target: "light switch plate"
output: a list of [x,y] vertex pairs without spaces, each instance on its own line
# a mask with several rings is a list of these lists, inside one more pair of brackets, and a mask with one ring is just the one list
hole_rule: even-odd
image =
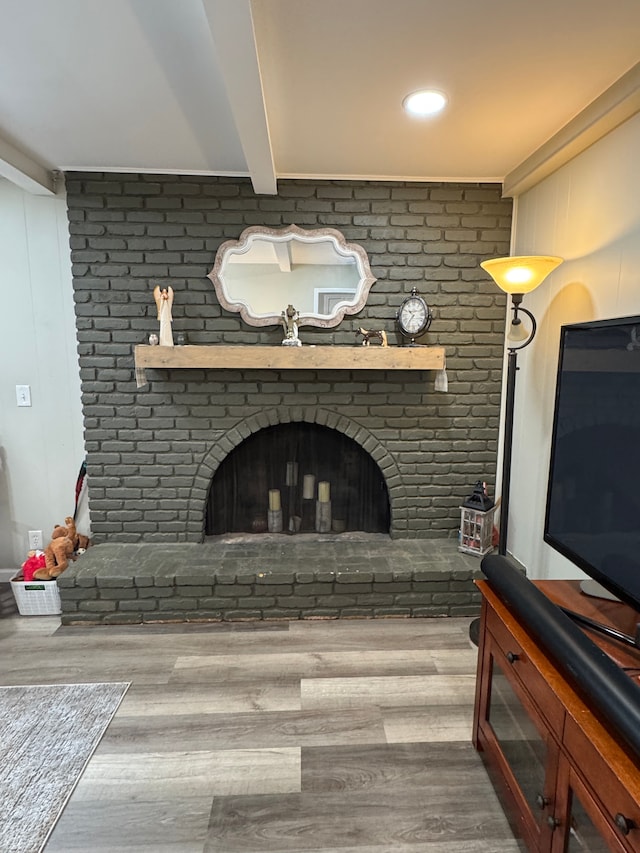
[[31,393],[29,385],[16,385],[16,393],[17,403],[18,407],[31,407]]

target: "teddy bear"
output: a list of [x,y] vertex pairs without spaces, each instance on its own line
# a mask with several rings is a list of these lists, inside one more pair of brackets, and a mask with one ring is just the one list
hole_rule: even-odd
[[71,539],[67,536],[58,535],[52,539],[45,549],[45,568],[37,570],[34,574],[34,578],[40,580],[47,580],[56,578],[67,568],[68,564],[69,558],[73,559],[73,545]]
[[52,538],[66,535],[71,539],[74,552],[84,552],[90,546],[90,539],[86,536],[77,532],[75,522],[72,517],[65,517],[65,523],[66,527],[59,525],[55,525],[54,530],[52,534]]
[[75,551],[86,549],[90,543],[87,537],[77,533],[75,523],[72,517],[66,517],[64,525],[55,525],[51,536],[51,541],[44,550],[45,558],[45,567],[35,571],[33,577],[39,580],[48,580],[56,578],[67,568],[69,559],[75,560]]

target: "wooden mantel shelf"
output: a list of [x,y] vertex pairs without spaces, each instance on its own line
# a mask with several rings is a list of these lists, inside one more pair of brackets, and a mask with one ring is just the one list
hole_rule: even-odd
[[241,345],[159,346],[136,345],[135,350],[135,365],[139,384],[144,384],[144,369],[149,368],[263,369],[370,370],[439,370],[445,367],[445,351],[443,347],[427,346],[384,347],[378,346],[341,346],[333,345],[290,347],[285,346]]

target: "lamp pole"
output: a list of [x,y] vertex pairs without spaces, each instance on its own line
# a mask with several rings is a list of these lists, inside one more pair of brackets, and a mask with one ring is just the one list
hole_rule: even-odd
[[527,338],[517,346],[508,346],[507,373],[505,396],[505,419],[504,424],[501,490],[500,523],[498,551],[499,555],[507,555],[507,543],[512,453],[516,374],[518,369],[517,362],[518,351],[529,345],[532,341],[536,333],[537,326],[534,315],[521,305],[523,294],[512,294],[512,308],[513,312],[512,327],[518,327],[521,323],[519,312],[525,313],[531,320],[531,329]]
[[[501,487],[500,528],[498,548],[499,555],[506,555],[508,526],[514,412],[517,363],[517,352],[530,344],[536,334],[536,321],[531,312],[521,306],[524,293],[529,293],[542,283],[546,276],[563,262],[561,258],[554,256],[515,256],[511,257],[488,259],[480,264],[502,290],[512,296],[512,331],[520,330],[522,322],[518,312],[524,312],[531,320],[531,330],[525,340],[519,338],[522,342],[516,345],[508,345],[507,374],[505,392],[502,473]],[[470,638],[477,646],[479,633],[480,618],[471,623],[469,631]]]

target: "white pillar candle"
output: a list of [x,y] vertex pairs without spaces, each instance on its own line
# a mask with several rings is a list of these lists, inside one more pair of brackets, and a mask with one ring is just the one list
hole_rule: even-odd
[[286,469],[286,486],[293,486],[297,485],[298,477],[298,462],[287,462]]
[[318,484],[318,498],[319,502],[325,503],[330,500],[330,483],[327,481],[320,481]]
[[315,480],[315,475],[311,474],[305,474],[303,480],[303,499],[310,500],[314,498]]
[[319,500],[316,503],[316,531],[322,533],[327,533],[331,531],[332,521],[332,516],[331,501],[324,502]]
[[273,490],[269,490],[269,510],[274,511],[281,509],[281,500],[280,491],[276,489],[271,489]]

